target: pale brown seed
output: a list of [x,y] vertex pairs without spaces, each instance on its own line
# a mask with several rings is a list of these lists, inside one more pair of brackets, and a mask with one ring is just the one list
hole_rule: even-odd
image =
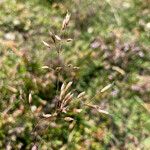
[[69,92],[65,97],[63,100],[64,102],[67,98],[68,100],[68,98],[71,94],[71,92]]
[[68,41],[66,42],[70,42],[74,40],[70,38],[66,40]]
[[70,20],[71,14],[69,14],[67,13],[64,20],[63,21],[62,26],[62,30],[64,30],[67,26]]
[[[60,100],[62,100],[61,107],[62,108],[65,106],[66,100],[70,97],[71,93],[70,91],[63,99]],[[60,98],[62,98],[61,96]]]
[[69,122],[75,120],[73,118],[69,117],[65,117],[64,120]]
[[60,94],[60,100],[63,100],[63,98],[66,92],[64,91],[66,90],[62,90]]
[[65,94],[72,84],[74,82],[69,82],[64,88],[64,84],[63,86],[62,84],[63,88],[61,88],[60,99],[61,100],[62,100]]
[[82,112],[82,109],[76,109],[76,107],[73,111],[76,113],[78,113]]
[[49,31],[50,36],[53,42],[56,43],[56,39],[55,35],[51,32]]
[[122,75],[125,75],[125,71],[119,67],[117,66],[113,66],[112,69],[118,72]]
[[85,103],[84,105],[85,105],[92,108],[97,109],[97,106],[95,105]]
[[81,92],[77,97],[78,98],[83,98],[81,97],[85,96],[85,92]]
[[63,83],[61,87],[61,91],[63,91],[65,88],[65,83]]
[[63,40],[57,35],[55,35],[55,38],[59,41]]
[[29,103],[30,105],[32,101],[32,95],[30,91],[28,99]]
[[8,90],[9,90],[14,93],[17,93],[17,89],[16,88],[11,86],[7,86]]
[[73,82],[72,81],[70,82],[66,85],[65,91],[67,91],[71,86]]
[[49,69],[49,67],[47,66],[42,66],[42,69]]
[[72,95],[68,95],[70,96],[65,100],[64,105],[65,106],[70,103],[70,102],[72,99],[74,94],[70,94]]
[[87,106],[97,110],[99,113],[107,114],[108,116],[109,113],[107,111],[100,109],[100,107],[96,105],[86,104],[85,105]]
[[107,90],[112,87],[112,84],[110,84],[106,86],[101,90],[101,93],[105,92]]
[[100,108],[96,110],[100,113],[101,113],[109,115],[109,113],[107,111],[103,110],[101,110]]
[[53,36],[53,34],[50,30],[49,32],[50,36]]
[[43,41],[42,41],[45,46],[49,48],[50,48],[50,46],[47,42]]
[[43,114],[42,116],[45,118],[49,118],[53,116],[50,114]]

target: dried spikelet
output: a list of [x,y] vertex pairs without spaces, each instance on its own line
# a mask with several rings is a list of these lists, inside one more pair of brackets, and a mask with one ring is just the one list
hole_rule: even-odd
[[61,91],[63,91],[65,88],[65,83],[63,83],[61,87]]
[[86,104],[85,102],[85,105],[92,108],[97,109],[97,106],[96,105]]
[[65,94],[66,93],[65,90],[62,90],[60,94],[60,98],[59,96],[60,100],[63,100],[63,97]]
[[47,66],[42,66],[42,69],[49,69],[49,67]]
[[63,40],[57,35],[55,35],[55,38],[59,41]]
[[122,75],[125,75],[125,71],[119,67],[117,66],[113,66],[112,69],[118,72]]
[[73,121],[71,124],[70,122],[69,129],[73,129],[76,123],[76,121]]
[[45,46],[49,48],[50,48],[50,46],[47,42],[43,41],[42,41]]
[[49,31],[50,36],[53,42],[56,43],[56,39],[55,35],[51,32]]
[[70,82],[66,85],[65,92],[70,88],[73,82],[72,81]]
[[110,114],[106,111],[99,108],[99,109],[96,110],[100,113],[102,113],[108,115]]
[[49,35],[51,36],[55,35],[50,31],[49,30]]
[[112,84],[110,84],[106,86],[101,90],[101,93],[105,92],[107,90],[112,87]]
[[79,67],[73,67],[73,70],[79,70]]
[[74,40],[70,38],[65,41],[70,42]]
[[63,97],[72,84],[74,82],[70,82],[66,85],[67,86],[63,85],[63,89],[61,88],[60,96],[60,100],[63,100]]
[[45,118],[49,118],[53,116],[50,114],[44,114],[44,112],[42,116]]
[[97,110],[99,113],[107,114],[108,116],[109,113],[107,111],[100,109],[100,107],[96,105],[86,104],[85,105],[87,106]]
[[69,117],[65,117],[64,120],[69,122],[75,120],[73,118]]
[[17,89],[11,86],[7,86],[8,90],[9,90],[14,93],[17,93]]
[[76,109],[76,107],[73,111],[76,113],[78,113],[82,112],[82,109]]
[[85,92],[81,92],[77,97],[78,98],[83,98],[85,96]]
[[28,99],[29,103],[30,105],[32,101],[32,95],[30,91]]
[[68,98],[69,99],[66,99],[65,103],[66,105],[69,104],[69,103],[72,99],[74,95],[75,94],[71,94]]
[[63,100],[64,102],[67,98],[68,100],[68,98],[71,94],[71,92],[69,92],[65,97]]
[[68,14],[68,11],[67,13],[64,20],[63,21],[62,26],[62,30],[64,30],[67,26],[70,20],[71,14]]
[[62,99],[65,94],[65,88],[66,86],[64,82],[61,87],[60,98],[61,101]]
[[74,94],[70,94],[72,95],[68,95],[70,96],[65,100],[64,105],[65,107],[68,103],[69,105],[69,103],[72,99]]

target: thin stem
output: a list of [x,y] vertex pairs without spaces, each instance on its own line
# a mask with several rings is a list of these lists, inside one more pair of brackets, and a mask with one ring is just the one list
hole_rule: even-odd
[[[59,78],[60,78],[60,73],[58,69],[58,74],[57,74],[57,85],[56,85],[57,86],[56,89],[57,89],[56,92],[58,94],[58,91],[59,91]],[[61,50],[61,48],[60,45],[58,45],[59,46],[57,51],[58,63],[60,61],[60,50]],[[57,66],[60,67],[60,66]],[[60,65],[60,64],[59,64]]]

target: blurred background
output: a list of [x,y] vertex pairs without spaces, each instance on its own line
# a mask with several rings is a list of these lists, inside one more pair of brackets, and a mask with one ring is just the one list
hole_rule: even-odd
[[[36,148],[35,144],[42,150],[58,149],[65,150],[81,150],[85,149],[90,150],[99,150],[108,149],[115,150],[119,149],[140,150],[150,150],[150,48],[150,1],[148,0],[51,0],[0,0],[0,149],[4,149],[8,150],[15,149],[27,149]],[[41,121],[40,126],[35,136],[31,134],[36,124],[35,115],[44,111],[51,113],[51,107],[57,93],[56,88],[57,73],[44,69],[40,69],[44,66],[54,67],[59,65],[64,66],[67,64],[71,64],[80,68],[79,70],[71,70],[64,69],[60,77],[59,86],[65,81],[73,81],[73,87],[78,92],[86,91],[87,98],[87,102],[96,105],[109,112],[111,116],[99,113],[93,109],[87,109],[78,114],[72,113],[74,120],[70,122],[60,119],[46,123]],[[61,44],[62,52],[58,60],[53,47],[49,49],[43,45],[42,40],[51,43],[50,39],[49,30],[65,39],[70,38],[74,41]],[[62,23],[68,10],[71,15],[69,24],[63,35],[61,32]],[[97,94],[101,89],[109,84],[113,84],[111,88],[101,94]],[[32,93],[32,104],[29,106],[28,99]],[[43,129],[48,124],[47,131],[43,131]],[[35,116],[31,113],[34,112]]]

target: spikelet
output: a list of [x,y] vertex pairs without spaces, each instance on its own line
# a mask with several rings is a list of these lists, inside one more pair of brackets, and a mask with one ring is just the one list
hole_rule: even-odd
[[62,100],[61,98],[62,103],[61,104],[61,108],[63,108],[66,100],[70,97],[71,93],[70,91]]
[[63,88],[61,88],[60,96],[60,100],[63,100],[63,98],[67,91],[69,89],[73,82],[69,82],[66,86],[64,84],[63,86],[62,84]]
[[64,120],[69,122],[75,120],[73,118],[69,117],[65,117]]
[[32,101],[32,95],[30,91],[28,99],[29,103],[30,105]]
[[67,26],[70,20],[71,14],[70,15],[67,11],[67,13],[64,20],[63,21],[62,26],[62,30],[64,30]]
[[71,92],[69,92],[65,97],[63,100],[64,101],[68,99],[71,94]]
[[85,92],[81,92],[77,97],[78,98],[83,98],[81,97],[85,96]]
[[108,85],[104,87],[101,91],[101,93],[105,92],[106,91],[113,86],[111,85],[113,84],[108,84]]
[[117,66],[113,66],[112,69],[118,72],[122,75],[125,75],[125,71],[119,67]]
[[69,95],[67,99],[65,100],[64,105],[65,107],[68,103],[69,105],[69,103],[72,99],[74,94],[70,94],[72,95]]
[[61,87],[60,98],[59,96],[60,100],[62,100],[64,95],[65,95],[65,88],[66,86],[64,82]]
[[63,98],[64,94],[65,96],[65,90],[63,90],[62,92],[61,90],[60,96],[61,97],[59,97],[62,102]]
[[49,69],[49,67],[47,66],[42,66],[42,69]]
[[81,113],[82,111],[82,109],[76,109],[76,107],[73,111],[76,113]]
[[101,109],[97,109],[98,112],[101,113],[108,115],[110,114],[106,111]]
[[67,42],[70,42],[74,40],[70,38],[69,38],[68,37]]
[[66,92],[71,86],[73,82],[70,81],[66,86],[65,91]]
[[11,92],[16,93],[17,93],[17,89],[11,86],[7,86],[7,87]]
[[102,113],[108,115],[110,114],[106,111],[101,109],[100,108],[100,107],[96,105],[86,104],[85,105],[91,108],[95,109],[100,113]]
[[65,83],[63,83],[61,87],[61,91],[63,91],[65,88]]
[[57,35],[55,35],[55,38],[59,41],[63,40]]
[[85,105],[94,109],[97,109],[97,106],[96,105],[86,104],[85,102]]
[[50,114],[44,114],[44,112],[42,116],[45,118],[49,118],[53,116]]
[[49,31],[50,36],[53,42],[56,43],[56,39],[55,35],[51,32]]
[[45,46],[49,48],[50,48],[50,46],[47,42],[43,41],[42,41]]

